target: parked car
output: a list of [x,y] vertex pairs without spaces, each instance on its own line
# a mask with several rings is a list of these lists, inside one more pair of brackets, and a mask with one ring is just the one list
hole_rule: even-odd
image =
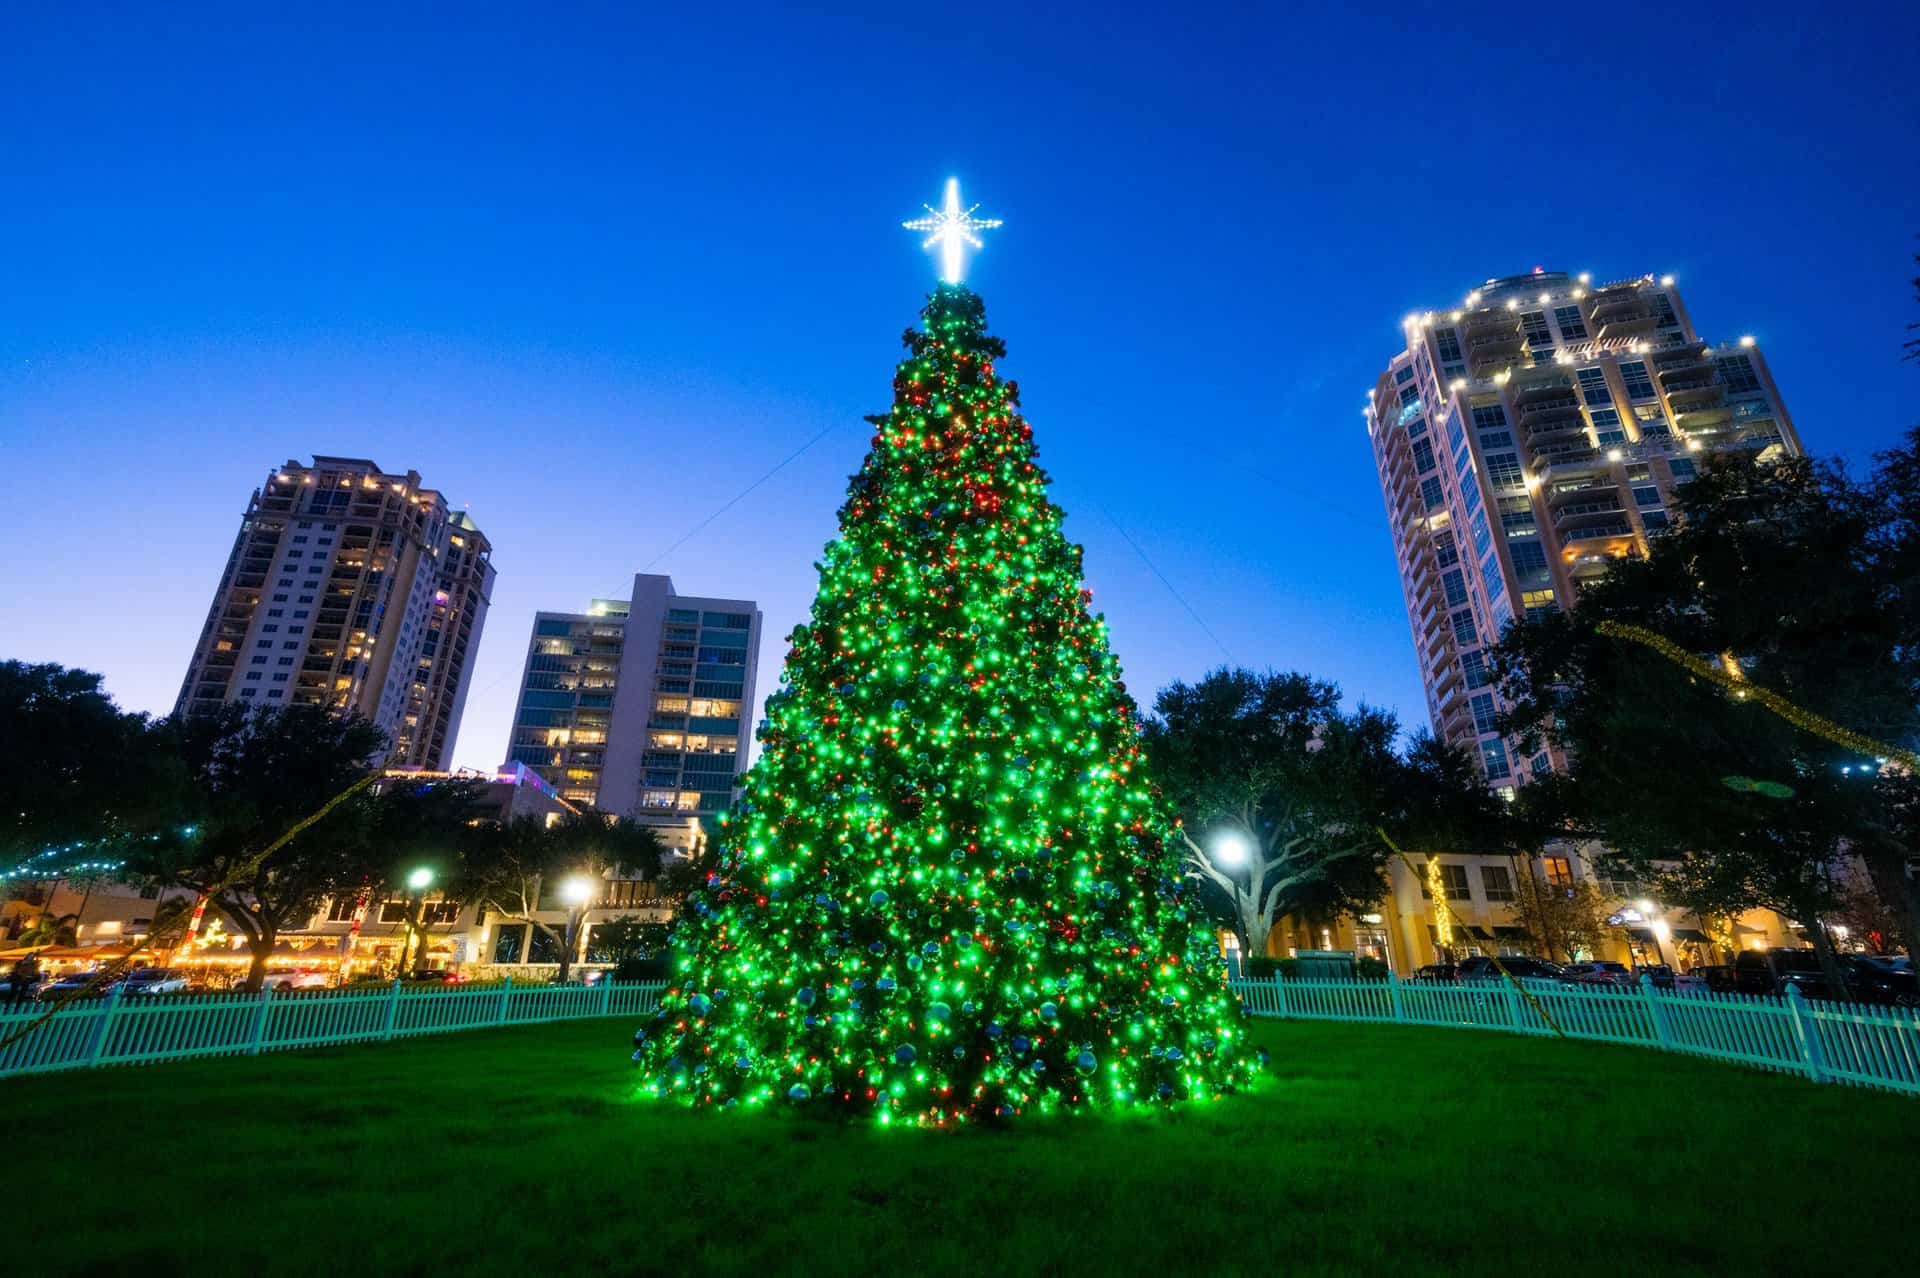
[[1459,966],[1458,978],[1463,981],[1504,979],[1501,969],[1515,978],[1567,982],[1571,980],[1565,968],[1558,964],[1529,956],[1501,956],[1497,967],[1492,957],[1471,957]]
[[327,973],[318,969],[302,969],[268,972],[263,979],[262,988],[282,992],[301,989],[325,988],[331,979]]
[[95,972],[73,972],[44,981],[39,985],[36,997],[43,1000],[54,1000],[79,993],[93,980]]
[[1738,990],[1735,966],[1729,965],[1712,965],[1695,967],[1692,974],[1700,979],[1708,990],[1717,993],[1730,993]]
[[118,984],[122,994],[127,996],[152,995],[184,992],[188,983],[185,974],[176,969],[166,968],[144,967],[135,969],[127,974]]
[[1635,979],[1632,970],[1624,964],[1614,961],[1597,960],[1569,964],[1565,968],[1566,975],[1575,981],[1584,984],[1602,984],[1631,986]]
[[[1741,992],[1767,994],[1785,993],[1790,985],[1807,998],[1831,998],[1836,997],[1813,949],[1780,948],[1743,951],[1736,958],[1738,985]],[[1837,956],[1846,998],[1869,1003],[1920,1007],[1920,986],[1911,968],[1870,955],[1845,954]]]
[[[1767,995],[1783,993],[1786,981],[1793,979],[1821,984],[1823,977],[1816,953],[1811,949],[1779,947],[1765,950],[1751,949],[1739,951],[1734,964],[1736,987],[1740,993]],[[1811,992],[1803,986],[1803,993]]]
[[1910,965],[1871,955],[1841,955],[1841,964],[1852,996],[1866,1002],[1891,1004],[1906,1007],[1920,1007],[1920,983]]
[[1637,985],[1641,976],[1645,976],[1654,988],[1666,990],[1676,989],[1677,979],[1674,969],[1668,964],[1642,964],[1633,974],[1633,981]]

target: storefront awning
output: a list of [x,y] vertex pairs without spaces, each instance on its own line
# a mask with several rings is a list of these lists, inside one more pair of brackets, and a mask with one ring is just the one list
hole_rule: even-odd
[[1675,939],[1701,944],[1712,943],[1709,935],[1699,929],[1687,928],[1674,928],[1672,934]]

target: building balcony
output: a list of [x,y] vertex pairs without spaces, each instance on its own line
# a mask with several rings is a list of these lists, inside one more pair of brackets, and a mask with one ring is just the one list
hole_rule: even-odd
[[1707,403],[1683,410],[1677,409],[1672,413],[1675,426],[1687,434],[1696,435],[1714,432],[1723,429],[1733,418],[1733,411],[1723,403]]
[[1536,452],[1562,450],[1565,444],[1576,437],[1590,445],[1585,418],[1576,410],[1570,413],[1532,423],[1527,434],[1528,447]]
[[1609,464],[1605,454],[1600,450],[1582,443],[1563,447],[1539,448],[1527,468],[1544,483],[1605,470]]
[[1667,372],[1707,366],[1705,349],[1691,341],[1664,347],[1652,353],[1652,362],[1655,369],[1664,376]]
[[1580,402],[1567,387],[1561,385],[1542,388],[1532,394],[1515,396],[1514,419],[1517,425],[1530,430],[1538,422],[1570,415],[1579,416]]
[[[1556,528],[1575,520],[1602,514],[1619,514],[1625,509],[1617,496],[1598,497],[1589,495],[1589,499],[1569,502],[1552,507],[1552,519]],[[1591,491],[1596,494],[1606,490],[1597,488]]]
[[1592,294],[1587,316],[1591,322],[1599,323],[1643,311],[1651,313],[1651,304],[1638,281],[1604,286]]
[[1464,706],[1451,713],[1445,713],[1441,716],[1439,736],[1442,741],[1455,746],[1471,743],[1476,735],[1474,723],[1470,712]]
[[1645,337],[1657,328],[1657,320],[1649,308],[1637,314],[1629,314],[1596,326],[1594,330],[1595,340],[1603,342],[1616,342],[1635,341]]
[[1570,529],[1562,535],[1561,540],[1566,543],[1582,541],[1604,540],[1633,536],[1633,527],[1623,520],[1611,520],[1606,522],[1582,526]]

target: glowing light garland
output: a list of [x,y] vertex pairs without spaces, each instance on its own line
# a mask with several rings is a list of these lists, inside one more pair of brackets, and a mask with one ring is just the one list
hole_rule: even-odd
[[1694,655],[1666,637],[1646,628],[1606,619],[1595,626],[1598,634],[1646,646],[1691,674],[1729,690],[1738,700],[1750,700],[1799,728],[1848,749],[1873,757],[1897,759],[1909,769],[1920,769],[1920,755],[1871,738],[1800,707],[1779,694],[1746,680],[1738,671],[1738,664],[1730,661],[1719,667]]
[[635,1052],[646,1094],[700,1106],[801,1106],[928,1126],[1086,1107],[1119,1108],[1218,1097],[1253,1079],[1259,1067],[1204,913],[1179,874],[1172,821],[1149,783],[1135,710],[1081,580],[1080,549],[1066,540],[1013,388],[994,373],[1004,345],[986,333],[981,299],[961,286],[938,287],[895,375],[895,396],[840,512],[840,537],[824,551],[811,621],[793,629],[781,687],[768,701],[760,756],[723,828],[718,869],[687,899],[673,984]]
[[923,248],[942,247],[942,278],[948,285],[958,285],[962,280],[964,247],[983,248],[984,244],[976,232],[1001,227],[1000,219],[978,219],[973,216],[978,204],[961,209],[958,178],[949,178],[946,186],[943,207],[937,210],[931,205],[923,205],[930,216],[902,222],[904,229],[932,232],[923,243]]

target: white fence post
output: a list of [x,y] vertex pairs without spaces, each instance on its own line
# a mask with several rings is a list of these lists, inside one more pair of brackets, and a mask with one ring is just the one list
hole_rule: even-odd
[[1502,987],[1508,1011],[1509,1024],[1513,1032],[1518,1033],[1528,1032],[1524,1022],[1527,1006],[1524,996],[1516,984],[1514,978],[1508,977],[1502,980]]
[[1660,1002],[1649,974],[1642,972],[1639,979],[1639,991],[1646,1006],[1658,1046],[1664,1050],[1671,1050],[1672,1038],[1664,1006]]
[[247,1054],[256,1056],[260,1052],[269,1018],[273,989],[272,984],[264,984],[259,994],[250,1032]]
[[396,977],[391,985],[388,999],[385,1006],[382,1039],[391,1039],[395,1033],[398,1005],[402,989],[402,978]]
[[1389,972],[1387,978],[1387,982],[1392,1019],[1396,1022],[1402,1021],[1404,1017],[1398,978]]
[[507,1020],[508,1008],[513,982],[513,978],[509,975],[504,979],[497,1011],[496,1024],[505,1024]]
[[1285,1018],[1289,1015],[1282,974],[1276,969],[1273,978],[1275,991],[1277,1014],[1280,1018]]
[[610,977],[603,979],[600,983],[600,991],[601,995],[599,1015],[604,1016],[611,1015],[612,981]]
[[92,1027],[92,1036],[88,1045],[85,1062],[89,1066],[98,1065],[102,1060],[109,1040],[109,1031],[123,996],[123,986],[115,985],[110,992],[104,1007]]
[[1807,1074],[1813,1082],[1826,1082],[1824,1053],[1820,1038],[1817,1020],[1796,984],[1788,983],[1786,991],[1786,1002],[1791,1013],[1796,1037]]

